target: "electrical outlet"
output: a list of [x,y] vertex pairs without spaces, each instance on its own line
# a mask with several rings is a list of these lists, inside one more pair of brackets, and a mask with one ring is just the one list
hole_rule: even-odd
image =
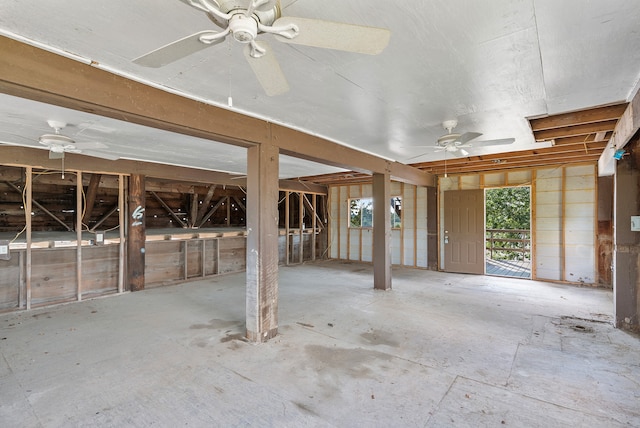
[[631,231],[640,231],[640,216],[631,216]]
[[9,241],[7,240],[0,240],[0,260],[10,260]]

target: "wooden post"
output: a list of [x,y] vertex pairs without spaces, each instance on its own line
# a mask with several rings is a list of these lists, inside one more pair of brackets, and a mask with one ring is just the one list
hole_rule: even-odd
[[312,210],[313,214],[312,219],[312,225],[311,246],[311,257],[314,262],[316,259],[316,240],[317,218],[317,195],[314,193],[312,196]]
[[390,174],[373,174],[373,244],[374,288],[380,290],[387,290],[391,289],[391,235],[390,212],[389,205],[391,197],[391,189]]
[[[102,175],[94,172],[91,176],[89,184],[87,188],[86,193],[85,208],[83,216],[83,222],[88,226],[89,222],[91,218],[93,209],[95,204],[95,200],[100,183]],[[81,175],[78,175],[78,181],[79,181],[78,185],[82,187]]]
[[188,241],[183,239],[182,243],[184,248],[183,253],[184,258],[183,269],[183,278],[185,281],[188,277]]
[[26,228],[26,302],[26,309],[31,310],[31,288],[32,266],[32,186],[32,167],[26,167],[25,171],[26,175],[26,203],[24,208],[25,212]]
[[19,262],[19,306],[17,306],[21,309],[25,307],[25,281],[24,266],[25,264],[24,259],[24,255],[23,251],[19,250],[18,252]]
[[210,186],[202,204],[198,212],[196,217],[196,221],[194,222],[194,226],[201,227],[202,225],[202,219],[207,212],[210,204],[215,192],[216,186],[215,184]]
[[198,195],[199,194],[195,193],[191,195],[191,204],[189,221],[188,226],[191,228],[195,228],[197,223],[197,217],[199,209],[198,205],[199,199]]
[[201,276],[204,277],[206,276],[206,242],[205,238],[200,240],[201,244]]
[[290,264],[290,217],[290,192],[286,190],[285,197],[285,264],[288,265]]
[[125,286],[125,271],[126,267],[125,265],[126,261],[125,240],[126,242],[125,231],[127,224],[125,218],[125,196],[124,188],[125,176],[121,174],[118,177],[118,200],[119,222],[119,257],[118,280],[118,293],[123,293]]
[[304,204],[303,202],[304,194],[301,192],[298,193],[299,206],[298,210],[299,220],[298,219],[299,225],[299,238],[298,259],[298,263],[303,263],[304,257]]
[[77,252],[76,270],[77,290],[77,300],[82,301],[82,235],[83,213],[83,193],[82,172],[77,170],[76,175],[77,179],[76,188],[76,230]]
[[132,174],[129,179],[129,189],[128,205],[129,209],[128,222],[127,259],[128,283],[129,290],[134,291],[139,291],[144,289],[145,281],[145,241],[146,237],[145,222],[145,177],[137,174]]
[[267,341],[277,335],[278,321],[278,206],[279,184],[278,178],[279,152],[278,147],[263,143],[248,149],[247,176],[247,205],[246,298],[246,337],[253,342]]

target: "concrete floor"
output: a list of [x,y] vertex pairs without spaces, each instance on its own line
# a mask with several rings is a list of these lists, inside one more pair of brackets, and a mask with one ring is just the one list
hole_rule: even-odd
[[280,335],[266,344],[250,344],[242,340],[244,329],[244,274],[236,274],[135,293],[0,316],[0,427],[132,426],[141,427],[213,426],[298,427],[484,426],[597,427],[640,426],[640,339],[611,327],[612,293],[608,291],[505,278],[450,274],[408,269],[394,269],[394,291],[372,291],[371,266],[333,261],[280,269]]

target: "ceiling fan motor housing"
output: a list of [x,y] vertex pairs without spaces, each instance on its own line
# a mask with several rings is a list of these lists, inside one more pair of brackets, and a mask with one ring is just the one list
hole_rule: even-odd
[[[234,17],[240,14],[244,15],[248,9],[250,0],[241,1],[237,0],[208,0],[209,3],[217,7],[217,9],[226,14],[234,14]],[[281,17],[281,12],[279,2],[276,2],[273,7],[265,9],[261,8],[254,9],[252,16],[259,22],[264,25],[269,26],[273,24],[275,20]],[[207,13],[208,18],[221,28],[226,28],[232,24],[230,23],[211,13]],[[235,34],[236,30],[231,28],[235,39],[243,43],[247,43],[252,40],[244,41],[237,38]]]
[[446,135],[439,137],[437,141],[437,145],[444,147],[446,147],[453,143],[458,144],[460,144],[459,139],[461,135],[462,134],[453,134],[451,133]]
[[253,17],[248,17],[241,13],[235,13],[229,21],[229,27],[235,40],[241,43],[249,43],[255,39],[258,33],[257,23]]

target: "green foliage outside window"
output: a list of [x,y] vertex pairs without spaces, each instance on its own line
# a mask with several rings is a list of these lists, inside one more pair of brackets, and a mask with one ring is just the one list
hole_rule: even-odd
[[[368,228],[373,227],[373,199],[371,198],[349,199],[349,227],[354,228]],[[392,228],[401,228],[401,220],[402,208],[401,197],[393,197],[390,201],[390,219]]]
[[[496,260],[521,260],[530,258],[530,230],[531,226],[530,205],[530,187],[506,187],[505,188],[487,189],[486,194],[486,212],[487,246],[491,246],[489,240],[493,237],[493,251],[486,256]],[[488,232],[497,229],[502,231]]]
[[350,219],[349,226],[359,228],[373,227],[373,202],[372,198],[361,198],[359,199],[349,199],[350,209],[350,213],[349,211]]

